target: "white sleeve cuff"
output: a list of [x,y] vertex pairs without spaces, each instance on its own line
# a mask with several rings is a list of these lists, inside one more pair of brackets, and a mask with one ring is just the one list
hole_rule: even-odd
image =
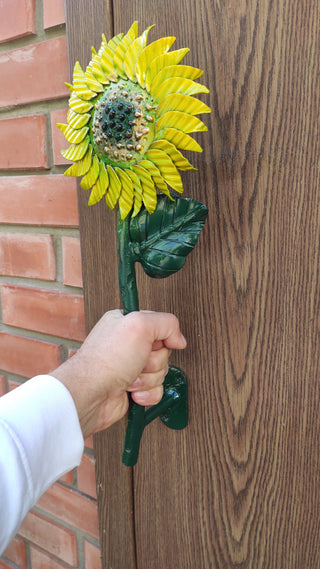
[[[18,388],[0,398],[0,433],[4,443],[2,450],[0,445],[0,472],[1,476],[0,519],[0,527],[9,520],[16,526],[10,529],[15,531],[27,512],[52,483],[64,474],[80,464],[84,446],[84,442],[74,401],[68,389],[56,378],[42,374],[31,379]],[[0,550],[1,546],[2,529],[0,535]],[[6,457],[2,454],[6,449]]]

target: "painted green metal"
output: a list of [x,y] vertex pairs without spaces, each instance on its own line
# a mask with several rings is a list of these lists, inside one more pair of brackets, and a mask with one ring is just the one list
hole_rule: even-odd
[[[178,197],[172,200],[165,196],[158,196],[156,209],[153,214],[149,214],[146,209],[140,210],[139,214],[133,218],[129,215],[123,220],[118,215],[119,286],[125,314],[139,309],[139,304],[135,272],[135,263],[140,262],[147,275],[154,278],[164,278],[173,274],[183,267],[187,256],[195,246],[205,222],[208,212],[207,207],[200,202],[187,198]],[[145,408],[133,402],[130,397],[128,423],[122,460],[125,465],[132,466],[137,462],[142,434],[145,427],[154,417],[162,413],[162,421],[171,428],[182,429],[187,423],[187,392],[185,374],[177,368],[171,367],[164,383],[165,390],[164,399],[158,404],[162,410],[157,406],[145,412]],[[167,404],[168,408],[164,414],[164,410]],[[173,381],[175,388],[171,387]]]
[[187,378],[183,371],[177,367],[173,366],[169,366],[169,371],[166,377],[163,385],[164,389],[164,394],[162,400],[156,405],[147,410],[145,416],[145,421],[146,425],[159,416],[162,422],[171,429],[180,430],[184,429],[188,423],[188,405]]
[[144,270],[151,278],[165,278],[175,273],[184,266],[187,256],[195,246],[205,222],[208,212],[207,207],[200,202],[187,198],[177,197],[173,202],[167,196],[159,196],[156,209],[151,216],[145,208],[135,217],[131,219],[129,227],[130,239],[130,247],[135,260],[141,263]]
[[135,271],[135,261],[130,246],[130,237],[129,232],[130,220],[129,216],[123,220],[121,220],[119,212],[118,217],[117,237],[118,235],[118,255],[119,259],[118,270],[118,279],[124,314],[139,310],[139,303]]
[[[120,212],[118,214],[118,226],[117,230],[118,240],[118,255],[119,259],[118,272],[119,287],[122,301],[124,314],[139,310],[139,303],[135,270],[135,263],[130,246],[129,228],[130,220],[129,216],[125,219],[121,221]],[[135,403],[129,393],[129,406],[128,423],[122,460],[125,465],[132,466],[137,462],[141,439],[144,427],[145,408]]]
[[136,414],[134,410],[129,415],[127,432],[123,457],[123,462],[128,466],[132,466],[137,463],[140,443],[144,428],[154,420],[159,417],[166,426],[172,429],[180,430],[185,428],[188,423],[188,409],[187,386],[187,380],[183,371],[174,366],[169,366],[169,371],[164,382],[164,394],[160,402],[142,413]]

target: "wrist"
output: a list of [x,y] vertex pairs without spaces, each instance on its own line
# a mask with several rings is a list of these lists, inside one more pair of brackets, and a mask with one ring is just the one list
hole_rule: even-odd
[[106,372],[102,386],[96,379],[96,376],[92,375],[93,364],[88,365],[82,355],[80,351],[71,358],[62,364],[55,370],[51,374],[57,379],[67,388],[71,395],[75,405],[84,439],[91,435],[108,427],[125,415],[128,407],[128,398],[125,392],[114,394],[108,386],[112,385],[112,374]]
[[90,402],[88,399],[88,391],[85,387],[85,379],[82,375],[81,370],[81,366],[77,365],[76,358],[77,360],[77,354],[66,361],[53,371],[51,375],[61,382],[68,390],[74,402],[83,436],[85,438],[89,436],[86,418],[87,413],[90,406]]

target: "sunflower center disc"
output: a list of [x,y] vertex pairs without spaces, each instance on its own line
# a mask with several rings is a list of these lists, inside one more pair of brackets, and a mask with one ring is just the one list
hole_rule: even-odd
[[92,140],[97,153],[106,164],[128,167],[133,163],[140,159],[148,148],[153,139],[154,130],[155,112],[151,97],[139,86],[128,81],[121,80],[116,83],[106,87],[104,92],[96,104],[92,122]]

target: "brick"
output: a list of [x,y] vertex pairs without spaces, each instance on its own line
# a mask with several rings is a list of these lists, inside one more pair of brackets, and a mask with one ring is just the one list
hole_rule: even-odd
[[7,41],[35,33],[35,0],[2,0],[0,3],[0,42]]
[[46,119],[44,115],[39,114],[26,116],[10,118],[0,120],[0,169],[44,169],[48,168],[47,153],[47,130]]
[[84,304],[82,295],[71,294],[57,291],[12,285],[2,285],[1,291],[3,318],[3,322],[9,325],[36,331],[65,338],[81,341],[85,338]]
[[64,82],[69,80],[69,76],[66,37],[61,36],[31,45],[9,51],[0,53],[0,73],[1,77],[0,88],[0,106],[7,107],[5,106],[19,105],[32,102],[49,100],[64,97],[70,94]]
[[69,348],[68,351],[68,358],[72,357],[77,351],[77,349],[75,348]]
[[37,507],[50,514],[59,520],[75,527],[84,533],[94,538],[99,539],[99,534],[97,507],[97,503],[91,499],[81,495],[76,491],[65,487],[58,483],[56,483],[41,497],[37,503]]
[[40,279],[52,281],[56,279],[56,272],[55,253],[51,235],[18,233],[9,233],[5,232],[0,235],[0,272],[2,275]]
[[6,333],[7,332],[0,332],[0,369],[27,378],[43,373],[47,373],[58,367],[61,363],[61,347],[51,343]]
[[21,536],[67,563],[74,567],[78,566],[78,556],[76,536],[72,531],[61,526],[32,511],[27,515],[22,524],[19,531],[19,535]]
[[4,557],[16,565],[21,569],[27,569],[27,559],[26,546],[24,540],[16,536],[11,542],[3,554]]
[[63,283],[66,285],[79,287],[83,287],[82,274],[81,255],[80,242],[80,238],[74,237],[64,236],[62,239],[63,263]]
[[64,483],[69,485],[73,485],[74,483],[74,475],[75,471],[73,470],[63,475],[59,480]]
[[85,439],[84,443],[86,448],[93,449],[93,435],[90,436],[86,439]]
[[56,559],[35,547],[31,545],[30,547],[30,551],[31,565],[32,569],[66,569],[66,565],[61,563]]
[[12,391],[22,385],[22,383],[14,380],[8,380],[8,391]]
[[65,13],[65,7],[64,0],[42,0],[43,7],[44,29],[47,29],[51,27],[63,24],[66,20]]
[[80,464],[77,470],[78,476],[78,489],[82,492],[94,498],[97,498],[96,486],[95,469],[95,458],[92,456],[84,453]]
[[101,569],[102,566],[101,561],[101,552],[100,548],[85,540],[84,542],[84,546],[85,564],[86,569]]
[[56,127],[57,123],[67,123],[67,108],[63,109],[59,109],[51,112],[51,119],[52,141],[53,147],[54,165],[71,165],[71,162],[64,158],[61,154],[61,150],[68,148],[69,144],[66,140],[62,132]]
[[0,375],[0,397],[6,394],[7,390],[6,381],[6,377],[4,375]]
[[13,569],[11,564],[10,564],[6,562],[2,559],[0,557],[0,569]]
[[29,176],[9,176],[0,177],[0,223],[55,226],[78,226],[78,212],[76,182],[74,178],[66,177],[62,175],[47,175],[43,176],[31,175]]

